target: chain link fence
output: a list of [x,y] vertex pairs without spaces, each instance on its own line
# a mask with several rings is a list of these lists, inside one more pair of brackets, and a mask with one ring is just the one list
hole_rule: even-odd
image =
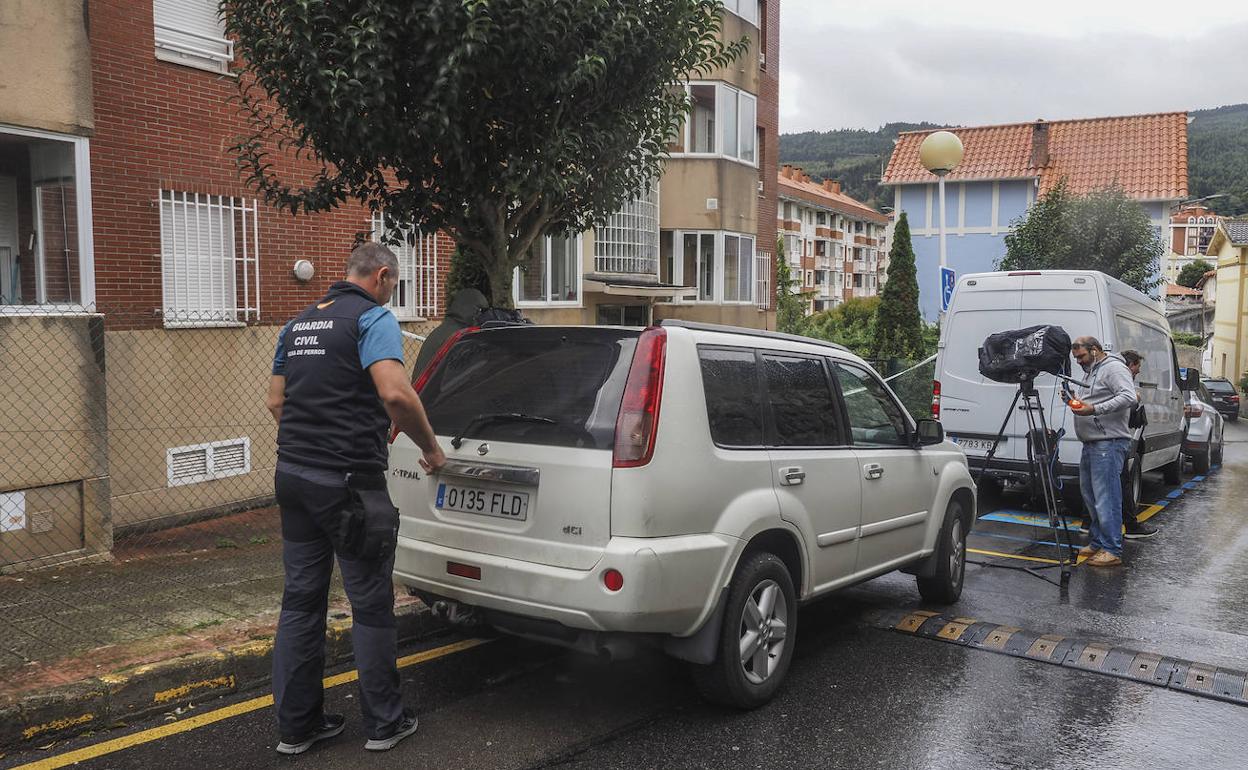
[[[264,405],[274,347],[281,324],[225,324],[217,311],[201,320],[179,317],[178,328],[167,328],[157,315],[80,312],[54,315],[6,305],[0,316],[0,610],[12,623],[0,633],[0,679],[13,667],[117,640],[107,629],[110,615],[130,616],[152,633],[184,630],[278,608],[281,594],[280,527],[274,503],[275,423]],[[405,353],[409,367],[419,349],[419,341],[405,335]],[[158,601],[146,593],[155,583],[170,583]],[[406,331],[424,334],[434,324],[404,324]]]

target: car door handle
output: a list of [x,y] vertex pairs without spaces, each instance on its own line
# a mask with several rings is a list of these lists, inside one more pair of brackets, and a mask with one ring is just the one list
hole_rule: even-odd
[[804,481],[806,475],[804,471],[801,467],[790,467],[780,469],[781,484],[787,486],[801,485]]
[[867,480],[879,480],[884,474],[884,470],[883,466],[877,463],[871,463],[863,466],[864,475]]

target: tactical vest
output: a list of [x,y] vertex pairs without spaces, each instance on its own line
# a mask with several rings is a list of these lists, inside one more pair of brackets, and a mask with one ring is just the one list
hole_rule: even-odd
[[349,282],[336,282],[326,296],[299,315],[284,331],[285,367],[285,394],[278,434],[278,459],[312,467],[355,472],[384,472],[388,465],[386,439],[390,421],[369,373],[362,366],[359,356],[360,316],[379,305],[364,289]]

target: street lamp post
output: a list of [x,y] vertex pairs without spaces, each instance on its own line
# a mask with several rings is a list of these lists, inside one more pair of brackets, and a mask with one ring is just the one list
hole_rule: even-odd
[[[956,168],[963,160],[964,150],[961,140],[953,133],[948,131],[938,131],[926,136],[919,149],[921,163],[929,171],[938,177],[939,201],[939,260],[943,282],[944,268],[948,267],[946,236],[945,176]],[[941,314],[943,318],[943,295],[941,303],[942,309]]]

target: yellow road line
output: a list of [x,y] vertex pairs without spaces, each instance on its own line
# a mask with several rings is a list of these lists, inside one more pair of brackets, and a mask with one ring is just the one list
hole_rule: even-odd
[[1165,506],[1156,505],[1152,505],[1145,508],[1137,515],[1137,521],[1143,522],[1163,511]]
[[[226,719],[260,710],[273,704],[272,694],[244,701],[178,721],[19,766],[13,770],[49,770],[88,760],[206,726]],[[400,658],[397,662],[399,668],[403,668],[468,650],[489,642],[484,639],[468,639]],[[358,670],[352,670],[323,679],[325,688],[330,688],[358,680]]]
[[[1026,556],[971,548],[967,548],[967,552],[982,555],[1050,564],[1056,565],[1061,563],[1054,559]],[[1086,557],[1077,557],[1076,565],[1086,560]]]

